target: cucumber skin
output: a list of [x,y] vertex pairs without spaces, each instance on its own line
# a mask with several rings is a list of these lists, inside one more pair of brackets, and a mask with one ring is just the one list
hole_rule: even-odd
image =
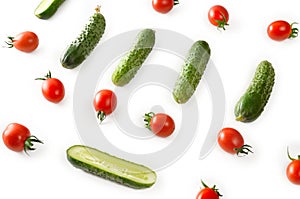
[[136,38],[135,44],[133,46],[127,54],[123,57],[115,70],[112,75],[112,82],[117,86],[123,86],[129,83],[134,77],[148,56],[152,50],[153,47],[155,43],[155,31],[151,29],[145,29],[141,31],[140,31]]
[[47,0],[42,0],[35,10],[35,16],[41,19],[48,19],[54,15],[57,10],[60,6],[65,0],[54,0],[52,4],[51,3],[51,8],[48,8],[46,12],[42,13],[42,16],[41,14],[37,14],[36,11],[41,4],[45,1],[49,1]]
[[199,83],[206,68],[206,66],[210,58],[210,53],[211,51],[209,46],[207,42],[202,40],[199,40],[194,43],[190,49],[186,58],[178,79],[177,80],[174,87],[173,92],[173,96],[176,102],[180,104],[186,103],[191,97],[195,91]]
[[68,154],[68,150],[69,150],[73,147],[82,147],[91,148],[89,147],[84,146],[80,145],[74,145],[67,150],[67,159],[74,167],[82,170],[88,173],[102,178],[119,184],[124,185],[131,188],[138,189],[142,189],[151,187],[154,183],[152,184],[141,184],[137,182],[131,180],[127,178],[122,177],[114,174],[107,171],[104,171],[93,166],[78,160],[72,157]]
[[271,63],[265,60],[260,63],[257,68],[253,78],[250,85],[242,97],[238,101],[235,107],[234,113],[237,121],[245,122],[245,123],[254,121],[260,116],[264,109],[270,97],[275,81],[275,72],[273,67]]
[[63,67],[67,68],[68,69],[73,69],[80,65],[89,55],[94,49],[97,45],[105,31],[106,23],[104,16],[102,14],[97,12],[92,16],[90,18],[89,22],[82,31],[80,35],[68,46],[61,57],[60,61]]

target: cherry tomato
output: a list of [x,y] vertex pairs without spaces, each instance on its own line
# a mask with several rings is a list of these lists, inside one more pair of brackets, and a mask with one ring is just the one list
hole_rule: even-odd
[[20,124],[16,123],[10,123],[5,129],[2,135],[3,141],[6,146],[11,150],[16,152],[20,152],[24,150],[27,153],[28,150],[34,150],[36,149],[32,147],[34,142],[40,143],[44,143],[41,141],[36,137],[31,135],[31,134],[28,128]]
[[175,128],[175,123],[173,119],[168,115],[164,113],[158,113],[156,114],[152,112],[145,114],[144,119],[145,117],[144,121],[146,122],[145,127],[152,131],[152,132],[158,136],[163,137],[167,137],[171,135],[174,132]]
[[105,118],[106,116],[110,114],[116,109],[117,103],[117,98],[114,92],[110,90],[106,89],[104,89],[97,92],[94,98],[94,107],[97,112],[97,116],[101,123]]
[[49,71],[47,75],[43,78],[36,78],[36,80],[43,80],[42,89],[42,93],[45,98],[49,101],[53,103],[58,103],[63,100],[63,99],[65,95],[65,89],[63,84],[59,79],[51,77],[51,72]]
[[196,197],[196,199],[218,199],[222,196],[219,192],[215,185],[211,188],[206,185],[203,181],[201,181],[203,186],[205,187],[203,188],[199,191],[199,192]]
[[289,38],[294,38],[298,36],[298,30],[299,29],[291,27],[296,23],[289,24],[288,22],[281,20],[277,20],[279,21],[275,21],[270,24],[267,29],[268,36],[272,39],[276,41],[282,41]]
[[235,154],[240,155],[238,154],[243,154],[247,155],[249,152],[253,152],[248,148],[250,148],[252,147],[248,145],[244,145],[244,140],[240,132],[233,128],[231,128],[227,127],[229,128],[224,128],[219,132],[218,137],[218,143],[221,148],[225,151],[231,154]]
[[29,31],[25,31],[18,34],[14,37],[8,37],[9,41],[6,42],[9,48],[15,47],[17,49],[23,52],[27,52],[28,53],[33,51],[38,47],[39,43],[39,39],[37,35],[33,32]]
[[172,10],[173,6],[178,4],[179,3],[178,0],[152,0],[152,5],[153,7],[157,12],[165,14],[166,13],[170,12]]
[[298,185],[300,185],[300,156],[298,156],[298,159],[292,158],[289,153],[288,151],[288,156],[291,161],[288,165],[286,169],[286,173],[287,177],[291,183]]
[[208,18],[211,24],[218,27],[219,28],[223,28],[221,29],[225,30],[225,26],[228,26],[229,14],[226,8],[220,5],[216,5],[212,7],[209,10],[208,14]]

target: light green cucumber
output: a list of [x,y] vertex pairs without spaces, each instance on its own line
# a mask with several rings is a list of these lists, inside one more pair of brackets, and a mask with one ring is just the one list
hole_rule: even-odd
[[275,80],[275,72],[273,67],[271,63],[267,61],[262,61],[257,67],[253,78],[249,86],[244,94],[240,98],[235,106],[234,112],[236,117],[236,121],[247,122],[251,122],[255,120],[260,116],[264,109],[268,101],[272,91]]
[[180,104],[186,103],[192,96],[194,93],[199,83],[206,68],[208,62],[210,58],[210,53],[211,51],[209,46],[207,42],[202,40],[199,40],[194,43],[191,47],[187,55],[181,71],[179,76],[175,84],[173,91],[173,96],[176,102]]
[[65,0],[42,0],[36,8],[34,12],[35,16],[36,16],[41,19],[48,19],[54,15],[57,10],[60,6]]
[[70,163],[75,167],[94,175],[98,176],[129,187],[137,189],[148,188],[152,186],[156,181],[156,173],[149,168],[145,166],[128,161],[111,155],[107,153],[101,151],[97,149],[86,146],[80,145],[75,145],[67,149],[67,158]]
[[112,82],[117,86],[123,86],[129,83],[134,77],[148,56],[152,50],[153,47],[155,43],[155,31],[151,29],[144,29],[139,32],[139,33],[136,38],[136,40],[134,44],[130,50],[121,60],[117,67],[114,71],[112,75]]
[[60,59],[62,66],[68,69],[73,69],[80,65],[90,54],[94,49],[96,47],[105,31],[106,23],[104,16],[100,13],[100,7],[98,6],[95,13],[91,16],[89,21],[84,28],[81,33],[65,50],[62,55]]

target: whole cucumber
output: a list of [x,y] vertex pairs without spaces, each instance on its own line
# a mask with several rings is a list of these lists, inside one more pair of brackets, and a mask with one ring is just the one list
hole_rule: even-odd
[[202,40],[199,40],[194,43],[191,47],[186,58],[178,79],[177,80],[174,87],[173,92],[173,96],[176,102],[180,104],[186,103],[192,96],[194,93],[199,83],[206,68],[206,66],[210,58],[210,53],[211,51],[209,46],[207,42]]
[[121,60],[117,67],[114,71],[112,75],[112,82],[117,86],[123,86],[129,83],[134,77],[148,56],[152,50],[153,47],[155,43],[155,31],[151,29],[144,29],[139,32],[137,36],[134,44],[130,50]]
[[68,69],[72,69],[80,65],[89,55],[94,49],[97,45],[101,38],[105,30],[106,24],[105,18],[104,17],[100,12],[100,8],[99,6],[95,9],[96,11],[90,18],[89,22],[82,31],[80,35],[68,46],[62,55],[60,61],[63,67],[64,67]]
[[234,111],[237,121],[246,122],[251,122],[255,120],[260,116],[264,109],[268,101],[272,91],[275,80],[275,72],[273,67],[271,63],[267,61],[262,61],[258,66],[252,81],[248,88],[242,97],[238,101],[235,107]]

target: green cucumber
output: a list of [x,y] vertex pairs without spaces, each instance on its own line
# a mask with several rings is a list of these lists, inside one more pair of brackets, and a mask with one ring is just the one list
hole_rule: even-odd
[[207,42],[202,40],[199,40],[194,43],[191,47],[188,53],[179,76],[175,84],[173,91],[173,96],[176,102],[180,104],[186,103],[192,96],[194,93],[199,83],[206,68],[208,62],[210,58],[210,48]]
[[68,46],[62,55],[60,59],[62,66],[68,69],[73,69],[81,64],[90,54],[94,49],[96,47],[105,31],[106,23],[104,16],[100,13],[100,7],[98,6],[95,13],[91,16],[89,22],[82,31],[80,35]]
[[148,188],[152,186],[156,181],[156,173],[149,168],[142,165],[131,162],[111,155],[90,147],[81,145],[75,145],[67,149],[67,159],[73,166],[89,173],[112,181],[129,187],[137,189]]
[[112,75],[112,82],[117,86],[123,86],[129,83],[134,77],[148,56],[152,50],[153,47],[155,43],[155,31],[151,29],[145,29],[141,31],[140,31],[136,38],[135,42],[131,49],[130,50],[121,60],[117,67],[114,71]]
[[42,0],[36,8],[34,12],[35,16],[36,16],[41,19],[48,19],[54,15],[57,10],[60,6],[65,0]]
[[260,116],[264,109],[270,97],[275,80],[275,72],[273,67],[271,63],[267,61],[262,61],[257,67],[253,78],[249,86],[246,91],[238,101],[235,107],[234,111],[237,121],[246,122],[251,122],[255,120]]

